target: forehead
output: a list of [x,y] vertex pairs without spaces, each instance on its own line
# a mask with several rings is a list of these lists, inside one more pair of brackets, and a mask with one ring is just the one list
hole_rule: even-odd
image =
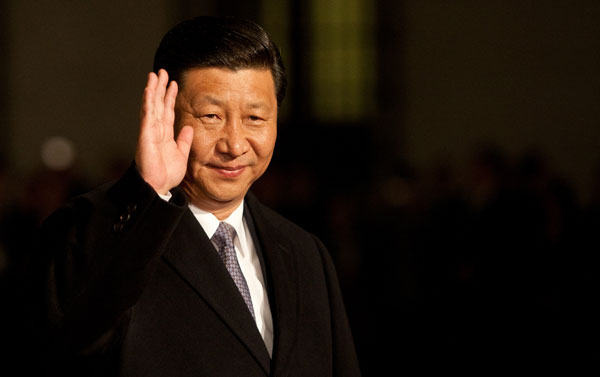
[[270,102],[276,101],[275,86],[272,74],[269,69],[255,68],[249,68],[234,70],[228,68],[212,67],[205,68],[196,68],[185,71],[180,80],[180,96],[195,102],[204,100],[208,97],[222,101],[231,101],[258,100]]

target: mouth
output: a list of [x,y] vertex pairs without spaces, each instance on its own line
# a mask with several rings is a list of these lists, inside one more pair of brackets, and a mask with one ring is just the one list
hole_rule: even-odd
[[235,178],[239,176],[243,173],[246,168],[246,166],[225,166],[209,165],[209,167],[220,175],[226,178]]

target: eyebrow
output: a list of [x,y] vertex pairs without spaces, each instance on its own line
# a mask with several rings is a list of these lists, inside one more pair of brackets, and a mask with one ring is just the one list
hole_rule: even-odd
[[270,107],[266,102],[262,101],[259,101],[255,102],[249,103],[247,107],[250,109],[270,109]]
[[208,95],[206,95],[200,98],[196,98],[191,102],[194,104],[206,102],[210,104],[217,105],[223,105],[224,103],[225,102],[215,97]]
[[[203,103],[207,103],[213,105],[222,106],[227,102],[215,97],[210,95],[206,95],[202,97],[193,100],[192,104],[195,105]],[[265,109],[269,110],[271,107],[264,101],[259,100],[255,102],[250,102],[246,107],[249,109]]]

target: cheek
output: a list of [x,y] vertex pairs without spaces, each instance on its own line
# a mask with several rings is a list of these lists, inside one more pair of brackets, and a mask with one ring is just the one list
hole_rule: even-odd
[[256,136],[254,140],[255,142],[255,149],[258,156],[264,158],[270,158],[273,152],[275,145],[277,133],[276,132],[276,126],[275,128],[266,130],[261,134]]
[[211,152],[210,146],[205,138],[199,137],[194,136],[194,139],[191,147],[190,156],[190,160],[195,160],[205,161],[207,157]]
[[219,139],[219,137],[216,133],[196,125],[192,128],[194,128],[194,138],[192,143],[191,152],[196,155],[200,157],[209,155],[214,152],[214,148],[216,144]]
[[174,122],[174,126],[176,130],[180,130],[183,126],[188,125],[193,126],[192,120],[193,118],[189,113],[182,110],[180,105],[176,104],[174,111],[175,115]]

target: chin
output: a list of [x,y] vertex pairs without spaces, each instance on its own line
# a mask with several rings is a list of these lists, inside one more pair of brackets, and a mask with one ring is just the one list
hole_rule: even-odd
[[237,191],[239,192],[216,192],[208,196],[213,200],[223,203],[231,202],[242,199],[245,195],[245,192],[241,192]]

